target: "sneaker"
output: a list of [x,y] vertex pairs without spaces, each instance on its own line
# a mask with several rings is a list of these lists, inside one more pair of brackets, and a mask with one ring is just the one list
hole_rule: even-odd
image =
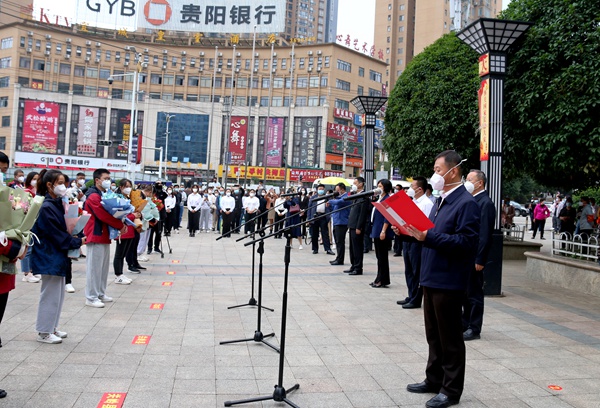
[[41,274],[34,274],[33,276],[41,280],[42,276]]
[[52,333],[39,333],[37,339],[38,342],[46,343],[51,344],[55,344],[62,343],[62,339],[54,334]]
[[36,283],[37,283],[42,279],[36,277],[31,273],[24,275],[22,279],[23,282]]
[[138,256],[137,260],[140,262],[148,262],[149,260],[149,258],[148,258],[143,255],[139,256]]
[[115,277],[114,282],[116,284],[128,285],[133,281],[128,278],[122,275]]
[[60,331],[55,329],[54,335],[62,339],[67,338],[68,336],[67,332]]
[[74,293],[75,291],[75,289],[72,284],[66,284],[65,287],[65,291],[68,293]]
[[105,304],[100,300],[98,299],[93,301],[87,300],[86,301],[85,305],[88,306],[97,308],[101,308],[105,307]]
[[113,302],[113,298],[109,296],[104,295],[104,296],[99,297],[99,300],[104,303]]

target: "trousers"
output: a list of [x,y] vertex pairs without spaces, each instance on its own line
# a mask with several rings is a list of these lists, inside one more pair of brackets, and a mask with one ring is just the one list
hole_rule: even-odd
[[58,326],[64,300],[65,288],[65,277],[53,275],[44,275],[42,280],[36,325],[36,330],[40,333],[54,333]]
[[365,230],[361,230],[361,234],[356,234],[356,229],[352,228],[350,230],[350,258],[352,265],[350,269],[359,272],[363,272],[364,244],[364,239],[363,235]]
[[[314,220],[311,225],[312,247],[312,251],[318,251],[319,247],[319,231],[320,231],[324,248],[326,252],[331,250],[329,233],[327,217],[323,217]],[[320,213],[315,213],[318,215]]]
[[337,263],[344,264],[345,256],[345,240],[348,229],[347,225],[333,225],[333,233],[336,246],[336,252],[337,254],[336,259]]
[[86,274],[86,284],[85,295],[88,300],[93,302],[104,296],[106,291],[108,274],[110,259],[110,244],[89,243],[87,245],[87,252],[86,265],[87,269]]
[[404,242],[403,245],[404,253],[403,255],[405,267],[405,275],[408,292],[408,302],[417,306],[422,304],[423,291],[420,285],[420,276],[421,254],[422,244],[414,242]]
[[113,266],[115,275],[118,276],[122,275],[123,273],[124,260],[128,253],[134,240],[132,237],[128,239],[121,239],[117,241],[116,248],[113,261]]
[[480,334],[483,322],[484,306],[484,292],[483,288],[484,282],[484,270],[480,271],[474,269],[470,272],[467,286],[467,290],[463,304],[463,315],[462,322],[463,332],[470,328],[476,334]]

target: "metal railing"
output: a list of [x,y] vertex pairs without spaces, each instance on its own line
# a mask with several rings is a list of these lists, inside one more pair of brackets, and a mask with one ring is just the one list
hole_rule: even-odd
[[523,226],[513,224],[510,228],[502,228],[503,237],[504,241],[523,242],[524,240],[525,233],[527,229],[527,224]]
[[583,236],[579,234],[572,235],[568,232],[558,233],[552,232],[552,255],[556,255],[576,259],[595,262],[598,260],[599,252],[599,241],[598,236],[594,235],[589,236]]

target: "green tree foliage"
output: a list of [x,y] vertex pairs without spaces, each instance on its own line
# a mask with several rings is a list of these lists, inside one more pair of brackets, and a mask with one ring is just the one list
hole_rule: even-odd
[[509,67],[505,90],[505,126],[504,151],[506,175],[516,174],[525,172],[533,175],[542,184],[557,185],[567,189],[583,187],[596,184],[600,176],[600,0],[513,0],[500,18],[534,22],[523,41],[517,44],[509,57]]
[[540,193],[544,191],[557,191],[554,189],[545,187],[539,184],[529,175],[525,175],[516,177],[509,180],[505,180],[502,185],[503,197],[507,196],[511,198],[511,200],[521,203],[526,203],[533,199],[539,197]]
[[479,86],[477,54],[464,44],[453,34],[447,34],[428,47],[414,58],[400,77],[391,93],[385,118],[386,124],[386,134],[384,140],[384,148],[388,154],[390,161],[406,176],[431,175],[435,156],[440,152],[447,149],[456,149],[464,158],[468,158],[467,167],[479,168],[479,145],[477,91]]

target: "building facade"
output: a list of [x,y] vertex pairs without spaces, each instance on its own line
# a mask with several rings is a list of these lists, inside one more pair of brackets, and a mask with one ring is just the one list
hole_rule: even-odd
[[330,43],[336,41],[337,31],[338,0],[287,0],[287,5],[285,25],[285,33],[284,38],[288,39],[297,38],[310,39],[312,43]]
[[[291,172],[283,174],[284,168],[312,170],[342,172],[343,138],[348,149],[346,164],[347,175],[358,175],[362,164],[361,136],[349,101],[359,93],[380,95],[386,66],[384,62],[336,44],[309,45],[276,39],[273,56],[266,38],[259,39],[253,54],[250,40],[214,39],[175,36],[159,38],[154,34],[129,33],[126,39],[114,31],[94,29],[83,32],[77,29],[27,21],[3,26],[0,30],[0,118],[0,147],[20,167],[66,166],[74,170],[107,167],[123,172],[127,167],[132,106],[134,110],[132,148],[139,151],[139,170],[155,172],[159,164],[159,152],[152,149],[163,147],[168,174],[174,178],[219,176],[225,162],[230,175],[246,174],[259,178],[267,172],[276,179],[291,178]],[[139,89],[134,97],[134,71],[138,72]]]

